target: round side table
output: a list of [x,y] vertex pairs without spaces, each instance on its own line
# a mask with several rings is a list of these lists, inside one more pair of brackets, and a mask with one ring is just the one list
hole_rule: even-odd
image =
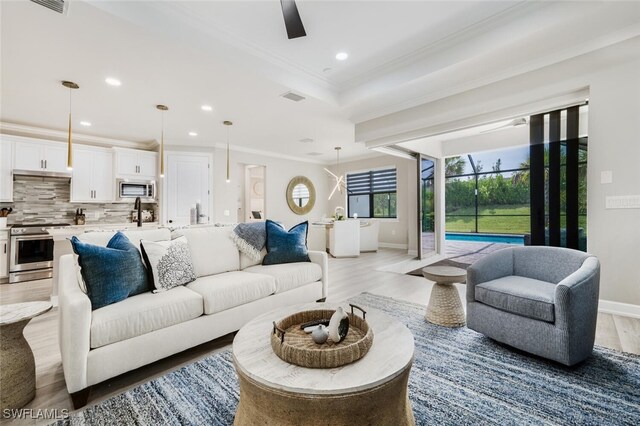
[[0,410],[22,408],[35,397],[35,363],[32,351],[23,334],[23,330],[32,318],[50,310],[53,305],[49,302],[28,302],[0,306],[0,387],[2,391],[0,398]]
[[448,327],[462,327],[466,324],[465,316],[461,301],[457,290],[453,283],[463,283],[466,279],[466,271],[460,268],[448,266],[430,266],[422,269],[423,276],[427,279],[436,282],[432,289],[425,316],[426,320],[435,324]]

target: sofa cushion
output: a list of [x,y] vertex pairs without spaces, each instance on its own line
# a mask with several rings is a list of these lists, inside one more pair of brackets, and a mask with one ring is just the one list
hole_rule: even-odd
[[498,309],[522,316],[549,322],[553,322],[555,318],[555,284],[519,276],[508,276],[480,284],[475,287],[475,300]]
[[297,263],[290,263],[275,265],[260,265],[247,268],[245,272],[269,275],[275,279],[276,293],[282,293],[301,286],[318,281],[322,279],[322,270],[319,264],[307,262],[301,262]]
[[268,296],[272,294],[276,291],[275,279],[269,275],[254,274],[241,271],[233,271],[231,272],[223,273],[199,278],[195,281],[186,286],[187,288],[201,295],[204,300],[204,314],[212,314],[245,304]]
[[184,287],[176,287],[170,290],[156,294],[149,292],[131,297],[123,301],[93,311],[90,334],[91,347],[96,348],[145,334],[199,317],[203,314],[203,299],[199,294]]
[[194,227],[194,228],[175,230],[174,236],[184,235],[188,239],[197,278],[231,271],[235,271],[239,270],[239,252],[236,245],[231,238],[232,227]]
[[85,287],[93,310],[121,301],[130,296],[149,291],[150,287],[146,271],[138,250],[123,233],[117,232],[109,241],[106,247],[83,242],[74,236],[70,239],[73,250],[78,256],[78,262]]
[[266,245],[267,253],[263,259],[263,265],[270,265],[300,262],[310,262],[308,255],[307,243],[308,221],[302,222],[294,226],[288,231],[279,223],[267,219],[265,223],[266,231]]
[[243,253],[240,253],[240,270],[243,270],[249,267],[262,264],[263,259],[267,252],[266,253],[266,248],[262,248],[261,254],[260,258],[256,260]]

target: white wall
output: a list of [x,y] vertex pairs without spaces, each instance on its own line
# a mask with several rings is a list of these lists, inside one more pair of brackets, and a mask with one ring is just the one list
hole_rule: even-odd
[[[265,187],[265,197],[267,218],[282,222],[287,228],[306,220],[312,221],[321,218],[326,211],[326,200],[328,196],[326,174],[322,165],[255,154],[232,150],[230,155],[231,169],[231,182],[226,184],[226,151],[222,149],[215,149],[214,154],[213,179],[213,196],[214,200],[212,220],[216,222],[236,222],[238,209],[243,202],[243,197],[244,165],[249,164],[266,166]],[[289,182],[292,178],[299,175],[308,177],[315,186],[317,197],[314,207],[308,215],[300,216],[294,213],[289,209],[286,199],[286,189]],[[225,210],[229,210],[230,216],[224,216]]]
[[[397,170],[397,219],[379,219],[380,227],[379,242],[394,247],[416,250],[417,238],[417,199],[417,178],[416,161],[388,155],[383,155],[378,157],[348,162],[340,164],[340,173],[345,174],[351,172],[361,171],[390,166],[395,166]],[[347,209],[346,193],[341,196],[336,194],[328,203],[327,214],[331,216],[338,205]],[[331,191],[336,181],[325,173],[328,190]],[[332,165],[329,169],[336,173],[336,167]]]
[[[625,42],[542,69],[448,98],[365,123],[360,129],[356,125],[356,131],[360,138],[403,138],[393,135],[393,129],[408,134],[427,136],[424,129],[447,126],[452,130],[460,127],[460,123],[482,123],[483,117],[509,117],[526,115],[559,106],[560,99],[569,99],[572,93],[583,93],[587,87],[589,96],[588,232],[588,250],[599,257],[602,266],[600,298],[614,302],[640,305],[640,274],[637,269],[640,256],[640,209],[608,210],[604,208],[606,195],[640,195],[640,48],[640,36]],[[600,185],[600,172],[612,170],[614,179],[612,184]],[[441,111],[436,119],[428,111]]]
[[[215,223],[234,223],[242,220],[238,215],[238,207],[242,207],[244,191],[244,167],[248,164],[265,166],[265,198],[267,218],[282,222],[285,226],[289,227],[306,220],[312,221],[321,218],[327,207],[326,200],[328,196],[326,174],[322,165],[313,163],[284,159],[277,157],[231,150],[230,154],[231,174],[231,182],[226,183],[226,149],[214,148],[207,149],[196,146],[182,146],[175,145],[166,147],[164,151],[213,153],[212,178],[212,205],[211,221]],[[292,178],[299,175],[306,176],[312,181],[316,189],[317,198],[315,206],[308,215],[300,216],[292,212],[287,205],[286,196],[286,189],[289,182]],[[229,216],[225,216],[225,210],[229,210]]]

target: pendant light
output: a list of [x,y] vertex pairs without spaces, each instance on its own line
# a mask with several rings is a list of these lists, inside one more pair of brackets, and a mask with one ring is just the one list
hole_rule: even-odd
[[73,168],[73,158],[72,135],[72,116],[71,111],[72,103],[71,105],[72,95],[72,90],[79,89],[79,85],[73,82],[69,81],[62,81],[63,86],[69,89],[69,106],[68,127],[68,131],[67,162],[67,169],[71,171]]
[[234,124],[230,121],[226,120],[222,122],[227,128],[227,136],[226,157],[226,182],[230,184],[230,146],[229,141],[230,127]]
[[335,147],[337,157],[336,166],[336,174],[335,174],[326,168],[324,170],[334,178],[336,182],[334,187],[328,199],[330,200],[336,191],[337,189],[342,195],[343,189],[346,189],[346,183],[345,185],[344,175],[340,175],[339,154],[342,147]]
[[160,149],[159,153],[160,157],[160,178],[164,178],[164,111],[168,111],[168,107],[164,105],[156,105],[156,108],[161,111],[161,134]]

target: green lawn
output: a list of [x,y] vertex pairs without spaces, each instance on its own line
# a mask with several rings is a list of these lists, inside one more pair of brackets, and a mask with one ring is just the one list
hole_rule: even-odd
[[[525,234],[530,232],[530,210],[529,206],[517,205],[503,205],[499,206],[480,206],[477,214],[489,216],[480,216],[478,220],[478,233],[487,233]],[[475,232],[475,218],[470,216],[464,217],[448,216],[451,215],[474,215],[476,210],[472,207],[448,211],[446,219],[446,232]],[[579,226],[586,231],[586,216],[580,216],[579,221]],[[493,215],[527,215],[510,217],[500,216],[490,216]],[[561,226],[564,226],[565,220],[564,215],[561,220]]]

